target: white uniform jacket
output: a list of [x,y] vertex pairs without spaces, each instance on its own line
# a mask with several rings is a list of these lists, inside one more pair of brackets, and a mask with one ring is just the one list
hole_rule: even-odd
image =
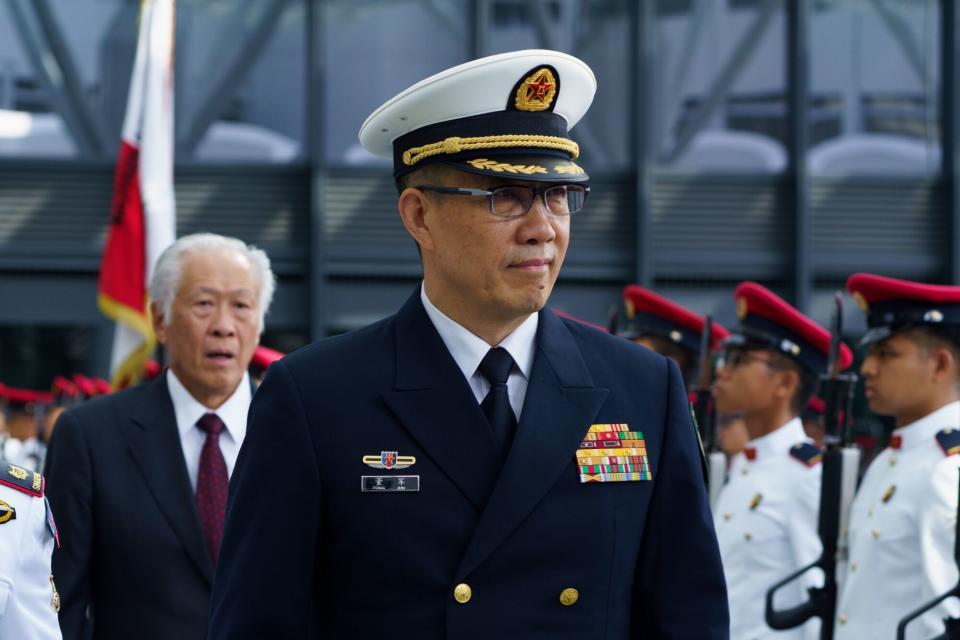
[[43,478],[39,474],[0,460],[0,637],[18,640],[59,640],[61,636],[58,620],[59,599],[51,571],[51,558],[56,538],[56,530],[43,493]]
[[[764,620],[765,596],[770,587],[800,567],[817,559],[822,549],[817,531],[821,476],[820,453],[806,436],[799,418],[795,418],[778,429],[747,444],[747,457],[732,467],[728,484],[721,490],[714,516],[727,585],[730,609],[731,639],[736,640],[817,638],[820,624],[814,620],[797,629],[779,632],[769,629]],[[779,592],[775,604],[779,610],[806,600],[806,587],[822,585],[822,572],[815,569]]]
[[[898,622],[906,615],[956,585],[958,577],[954,549],[960,455],[948,455],[940,443],[951,438],[946,430],[960,428],[960,402],[954,402],[911,424],[895,430],[891,442],[900,447],[889,447],[880,453],[870,465],[853,502],[849,528],[849,558],[837,608],[836,640],[895,639]],[[959,615],[957,607],[948,600],[908,626],[906,638],[925,640],[943,633],[942,618]],[[953,440],[960,438],[960,433],[954,431]]]

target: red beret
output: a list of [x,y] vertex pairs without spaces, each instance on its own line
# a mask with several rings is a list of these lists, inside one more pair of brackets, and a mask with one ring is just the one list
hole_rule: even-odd
[[82,394],[89,398],[97,395],[97,390],[93,380],[81,374],[74,374],[73,379]]
[[157,377],[162,372],[162,367],[158,361],[153,359],[148,359],[144,366],[144,376],[146,380],[151,380]]
[[[735,296],[740,324],[731,343],[758,346],[783,353],[794,359],[813,373],[825,373],[828,364],[831,335],[829,331],[806,316],[768,289],[754,282],[743,282],[736,288]],[[842,342],[840,348],[840,369],[847,369],[853,362],[852,351]]]
[[847,287],[855,301],[867,315],[868,331],[860,342],[868,344],[888,337],[894,333],[919,326],[933,326],[960,325],[960,287],[925,284],[865,273],[856,273],[847,280]]
[[75,384],[62,375],[58,375],[53,378],[51,388],[54,396],[69,399],[75,399],[79,394],[79,389]]
[[274,362],[284,357],[284,353],[277,351],[261,345],[257,345],[251,360],[250,366],[256,369],[265,370]]
[[[629,285],[622,291],[627,310],[627,326],[619,334],[631,339],[650,334],[661,336],[683,346],[694,353],[699,352],[701,336],[705,325],[705,318],[646,288],[635,285]],[[712,326],[711,350],[717,349],[730,332],[715,321]]]
[[111,384],[103,378],[98,377],[93,380],[97,393],[101,395],[104,395],[112,393],[113,389]]
[[52,393],[5,386],[3,388],[3,396],[9,403],[11,407],[17,408],[37,404],[48,404],[52,402]]
[[812,396],[809,400],[806,406],[805,411],[822,417],[826,411],[826,404],[824,400],[817,396]]

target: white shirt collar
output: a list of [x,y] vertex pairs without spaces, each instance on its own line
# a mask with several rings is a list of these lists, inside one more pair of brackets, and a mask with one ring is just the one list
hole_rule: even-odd
[[790,449],[799,442],[805,442],[810,441],[803,429],[802,420],[798,417],[794,417],[782,426],[771,432],[748,442],[746,446],[756,450],[755,461],[765,460],[775,456],[781,456],[789,453]]
[[192,428],[204,414],[214,412],[223,421],[230,437],[237,442],[243,442],[247,424],[247,416],[252,396],[248,373],[246,372],[232,395],[213,412],[195,399],[174,374],[172,370],[167,368],[167,382],[170,395],[174,408],[178,428],[181,438]]
[[[421,284],[421,299],[427,314],[456,363],[468,380],[475,374],[481,361],[491,348],[486,342],[447,316],[434,305],[427,296],[425,289]],[[538,324],[538,313],[533,313],[498,345],[510,353],[518,369],[525,379],[529,380],[534,357],[534,346]]]
[[922,418],[914,422],[894,430],[892,434],[901,436],[902,440],[901,449],[908,448],[924,442],[928,442],[934,438],[937,433],[946,428],[960,428],[960,401],[956,401],[946,405]]

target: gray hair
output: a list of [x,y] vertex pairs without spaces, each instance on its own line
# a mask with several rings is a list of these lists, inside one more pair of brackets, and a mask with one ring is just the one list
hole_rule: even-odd
[[151,300],[159,306],[165,320],[170,317],[174,300],[179,289],[182,270],[182,255],[193,252],[230,251],[246,257],[259,279],[259,329],[262,334],[265,325],[264,320],[272,301],[277,280],[271,269],[270,259],[264,251],[252,245],[248,245],[236,238],[210,233],[198,233],[181,237],[163,251],[158,258],[149,285],[149,293]]

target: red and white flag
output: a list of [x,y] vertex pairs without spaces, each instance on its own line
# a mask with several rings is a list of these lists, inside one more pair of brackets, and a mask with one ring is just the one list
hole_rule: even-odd
[[149,313],[147,286],[158,256],[175,238],[175,202],[173,182],[174,130],[173,100],[175,31],[175,0],[142,0],[136,56],[130,85],[119,154],[115,172],[109,231],[99,274],[98,305],[102,312],[116,322],[111,363],[111,377],[115,387],[128,386],[139,379],[156,346]]

